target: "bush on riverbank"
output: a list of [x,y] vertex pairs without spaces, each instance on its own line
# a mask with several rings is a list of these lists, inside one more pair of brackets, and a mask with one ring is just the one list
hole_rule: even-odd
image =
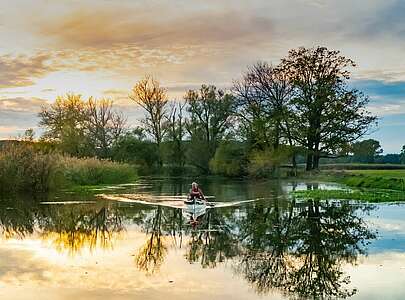
[[136,169],[130,165],[117,163],[106,160],[99,160],[95,158],[74,158],[62,155],[58,153],[45,153],[37,149],[33,143],[17,142],[2,147],[0,150],[0,192],[5,193],[25,192],[34,193],[39,193],[75,185],[89,185],[123,183],[130,182],[136,178]]
[[19,191],[36,192],[46,192],[52,184],[54,178],[53,175],[56,169],[57,158],[55,154],[46,154],[36,150],[33,145],[20,142],[7,145],[2,147],[0,153],[0,192],[15,192]]

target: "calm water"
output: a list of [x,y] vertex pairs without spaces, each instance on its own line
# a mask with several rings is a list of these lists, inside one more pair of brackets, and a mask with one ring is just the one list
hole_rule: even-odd
[[[0,217],[1,236],[0,245],[0,299],[163,299],[304,299],[308,298],[405,299],[405,204],[363,204],[345,201],[298,201],[287,198],[287,191],[294,189],[337,187],[332,185],[279,182],[203,181],[202,186],[207,195],[215,195],[215,201],[230,204],[203,211],[199,217],[192,220],[182,208],[177,208],[104,200],[95,197],[59,196],[52,201],[85,201],[65,204],[39,204],[40,200],[20,199],[1,200]],[[135,185],[113,189],[99,193],[128,193],[161,201],[164,197],[187,194],[188,184],[179,180],[148,180]],[[246,200],[256,201],[239,203]]]

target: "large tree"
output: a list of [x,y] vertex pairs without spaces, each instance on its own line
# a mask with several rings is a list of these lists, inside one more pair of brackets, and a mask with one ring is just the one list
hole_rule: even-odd
[[295,141],[307,150],[307,170],[319,169],[319,158],[324,157],[336,156],[349,144],[355,141],[367,132],[371,124],[375,122],[376,117],[371,115],[366,109],[369,99],[356,89],[351,89],[348,85],[350,74],[349,68],[356,66],[353,61],[341,55],[339,51],[331,51],[324,47],[315,48],[300,48],[289,51],[288,56],[281,61],[281,68],[290,76],[290,81],[294,88],[295,95],[291,103],[292,117],[291,128]]
[[218,90],[215,86],[209,85],[202,85],[200,90],[189,90],[184,97],[188,105],[187,109],[189,113],[189,118],[187,124],[187,129],[191,137],[190,153],[192,158],[192,163],[204,171],[209,172],[209,160],[213,157],[221,139],[225,136],[227,129],[230,128],[234,107],[234,97],[226,93],[222,90]]
[[[252,148],[262,150],[272,150],[276,152],[281,144],[288,143],[291,148],[295,149],[291,133],[290,116],[289,106],[294,95],[294,88],[291,83],[289,75],[284,68],[274,67],[264,62],[259,62],[248,68],[247,72],[243,75],[241,80],[235,82],[233,88],[237,101],[237,112],[246,136]],[[295,170],[295,154],[293,150],[292,157],[292,162]]]
[[80,95],[68,94],[66,96],[58,97],[54,103],[47,107],[43,107],[40,113],[40,125],[46,129],[43,139],[57,143],[61,150],[67,153],[77,156],[90,156],[94,155],[105,158],[110,156],[110,151],[113,145],[123,133],[125,126],[125,118],[113,109],[113,101],[106,99],[97,100],[90,97],[86,102]]
[[39,125],[45,128],[43,139],[57,143],[61,150],[70,154],[77,156],[85,156],[89,155],[88,145],[89,145],[86,133],[86,104],[81,95],[67,94],[67,95],[58,97],[54,103],[48,106],[44,106],[39,114],[40,120]]
[[[270,65],[264,62],[259,62],[248,68],[240,81],[235,81],[233,89],[237,97],[238,114],[250,133],[253,143],[260,148],[269,146],[277,149],[280,145],[283,134],[283,129],[289,129],[287,116],[288,110],[288,105],[294,91],[289,81],[288,75],[281,69]],[[288,138],[288,134],[283,136]]]
[[95,154],[100,157],[105,158],[110,157],[112,147],[123,133],[125,128],[126,118],[120,113],[114,111],[112,101],[108,99],[102,99],[98,100],[93,98],[90,98],[87,103],[87,115],[86,113],[88,136],[89,140],[95,149]]
[[167,158],[174,167],[171,172],[178,173],[183,171],[185,163],[185,148],[184,139],[186,134],[185,121],[185,108],[187,104],[186,102],[172,102],[169,115],[166,117],[167,125],[167,131],[166,135],[167,143]]
[[159,165],[162,165],[161,154],[161,143],[163,139],[165,131],[165,118],[167,115],[167,109],[168,99],[166,90],[160,86],[160,83],[151,76],[147,76],[135,84],[129,97],[132,100],[146,111],[146,115],[143,121],[144,126],[148,133],[150,134],[157,145],[159,153]]

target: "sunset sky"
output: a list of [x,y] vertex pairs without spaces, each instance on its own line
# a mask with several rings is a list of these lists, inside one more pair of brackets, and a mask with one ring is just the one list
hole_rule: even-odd
[[85,0],[58,1],[44,0],[1,0],[0,19],[0,138],[14,137],[30,127],[37,129],[37,114],[41,106],[68,92],[80,93],[84,96],[111,97],[128,116],[129,124],[133,125],[142,113],[126,98],[132,85],[145,74],[152,74],[168,89],[170,97],[180,99],[186,90],[207,83],[227,89],[248,65],[260,60],[276,63],[292,48],[303,46],[309,47],[321,45],[342,51],[342,54],[355,60],[359,66],[353,72],[352,85],[370,95],[371,101],[369,109],[381,117],[379,128],[371,137],[379,139],[386,153],[399,152],[405,141],[405,59],[405,1],[387,0],[342,0],[338,1],[318,0],[252,0],[248,1],[226,0],[185,1]]

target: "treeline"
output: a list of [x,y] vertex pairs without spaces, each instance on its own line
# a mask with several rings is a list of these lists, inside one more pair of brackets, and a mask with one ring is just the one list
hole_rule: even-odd
[[383,154],[383,150],[380,144],[380,142],[374,139],[367,139],[351,144],[347,155],[332,160],[330,159],[324,159],[320,162],[325,163],[358,163],[367,164],[371,163],[378,164],[405,164],[405,144],[402,148],[401,153],[393,153]]
[[354,62],[335,51],[322,47],[292,49],[278,65],[259,62],[249,67],[234,83],[230,90],[224,91],[212,85],[202,85],[200,89],[186,92],[183,101],[170,101],[165,88],[161,87],[157,80],[148,76],[136,83],[128,97],[146,113],[139,126],[128,130],[125,117],[115,110],[110,100],[83,99],[78,95],[71,94],[58,98],[54,104],[44,108],[40,114],[40,125],[46,129],[41,139],[44,143],[78,157],[93,156],[136,164],[140,173],[155,172],[167,172],[172,175],[190,173],[213,173],[231,176],[253,175],[258,176],[278,176],[282,167],[286,167],[290,174],[296,174],[297,159],[304,157],[307,171],[318,170],[321,158],[334,158],[347,155],[356,141],[366,133],[377,119],[366,110],[369,99],[359,91],[349,87],[350,69],[355,66]]

